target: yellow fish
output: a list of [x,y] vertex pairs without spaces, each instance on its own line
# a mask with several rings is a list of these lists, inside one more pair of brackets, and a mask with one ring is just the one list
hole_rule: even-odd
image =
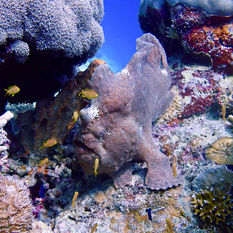
[[44,145],[39,148],[46,148],[51,147],[57,144],[57,140],[54,138],[50,138],[52,139],[48,139],[45,143],[42,144]]
[[78,110],[74,111],[72,118],[72,121],[75,123],[79,117],[80,116]]
[[170,220],[172,219],[167,218],[166,220],[167,228],[167,232],[170,233],[174,233],[173,227],[174,228],[172,221]]
[[137,211],[136,212],[136,216],[137,214],[136,218],[138,222],[145,221],[149,220],[148,219],[148,215],[147,214],[145,215],[139,215]]
[[14,85],[9,87],[7,88],[9,89],[3,89],[6,91],[6,95],[11,95],[12,97],[20,91],[20,88],[18,86]]
[[176,179],[177,175],[177,170],[176,163],[176,159],[177,158],[173,157],[172,166],[173,175]]
[[94,223],[93,229],[92,227],[91,233],[95,233],[94,232],[97,228],[98,227],[98,223],[96,223],[95,225]]
[[44,158],[43,161],[42,159],[38,165],[38,167],[42,167],[48,164],[49,163],[49,159],[48,158]]
[[72,199],[72,208],[74,208],[75,204],[75,202],[79,194],[78,190],[77,192],[76,190],[75,192]]
[[226,120],[226,105],[222,105],[222,117],[225,122]]
[[94,172],[95,178],[98,174],[97,169],[98,169],[99,163],[99,159],[97,158],[95,158],[94,168]]
[[97,93],[93,90],[86,88],[85,89],[81,91],[78,95],[85,98],[89,99],[96,98],[98,97],[98,93]]

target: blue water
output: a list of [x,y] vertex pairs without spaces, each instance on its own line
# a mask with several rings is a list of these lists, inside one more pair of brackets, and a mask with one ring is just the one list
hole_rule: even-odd
[[104,0],[104,4],[105,14],[101,25],[102,25],[104,32],[105,38],[105,42],[100,50],[96,55],[96,57],[105,60],[109,65],[113,72],[117,72],[123,69],[127,64],[136,50],[136,39],[142,35],[138,20],[138,11],[140,3],[140,0]]

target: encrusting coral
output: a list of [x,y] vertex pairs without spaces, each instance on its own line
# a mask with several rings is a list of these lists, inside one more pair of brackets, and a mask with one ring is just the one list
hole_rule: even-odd
[[15,176],[6,176],[0,175],[0,233],[23,233],[30,232],[31,228],[32,220],[32,204],[29,198],[29,191],[22,180],[19,179]]
[[233,138],[231,137],[222,137],[214,142],[209,148],[205,150],[206,157],[211,160],[218,164],[227,165],[233,165]]
[[204,223],[217,225],[221,222],[224,222],[229,215],[231,214],[233,206],[233,201],[230,195],[230,194],[223,193],[219,190],[217,190],[213,188],[209,189],[211,190],[202,190],[201,192],[194,194],[190,203],[192,204],[194,214],[198,216]]

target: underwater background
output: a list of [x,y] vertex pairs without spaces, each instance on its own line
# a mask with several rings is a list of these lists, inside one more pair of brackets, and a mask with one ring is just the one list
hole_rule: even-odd
[[127,64],[135,52],[136,50],[135,39],[142,35],[142,31],[140,27],[138,19],[138,15],[140,0],[135,0],[132,4],[132,0],[128,0],[124,1],[122,0],[116,1],[104,0],[105,13],[104,18],[101,24],[103,28],[105,37],[105,41],[102,47],[96,55],[96,57],[105,60],[111,67],[114,72],[118,72],[122,70]]
[[233,232],[233,0],[227,0],[68,0],[39,1],[35,0],[0,0],[0,226],[0,232],[68,233],[72,232],[83,233],[116,233],[142,233],[224,233]]

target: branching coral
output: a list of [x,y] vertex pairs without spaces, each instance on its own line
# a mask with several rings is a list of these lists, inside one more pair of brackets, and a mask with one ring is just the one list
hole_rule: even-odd
[[32,205],[29,198],[29,191],[25,185],[23,181],[14,176],[4,176],[0,175],[0,233],[20,232],[22,233],[30,231],[32,222]]
[[196,193],[193,197],[192,201],[190,202],[192,205],[194,214],[198,216],[202,221],[208,224],[212,224],[217,225],[221,222],[224,222],[231,212],[233,207],[233,201],[230,195],[231,194],[227,194],[223,193],[219,190],[213,189],[213,188],[210,190],[203,190],[199,193]]
[[211,147],[205,150],[205,153],[208,159],[210,159],[218,164],[222,164],[233,165],[233,138],[231,137],[223,137],[219,139],[212,144]]

